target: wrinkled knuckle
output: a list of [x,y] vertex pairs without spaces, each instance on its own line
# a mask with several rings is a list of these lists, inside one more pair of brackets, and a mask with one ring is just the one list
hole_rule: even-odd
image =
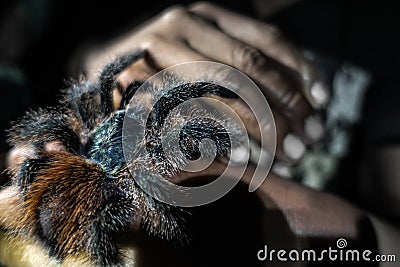
[[261,68],[266,64],[266,59],[264,55],[257,49],[249,45],[245,44],[241,45],[234,51],[233,60],[236,63],[237,67],[246,73],[251,76],[251,75],[256,74],[259,70]]
[[279,99],[281,107],[285,110],[284,114],[285,113],[287,117],[292,119],[299,118],[304,118],[309,112],[309,110],[308,105],[303,96],[301,92],[294,90],[287,89],[281,95]]
[[206,12],[214,8],[214,5],[212,3],[205,1],[197,1],[199,2],[195,2],[190,5],[189,4],[189,9],[191,10],[203,12]]
[[293,111],[291,109],[292,106],[291,104],[298,96],[299,94],[300,93],[295,91],[287,89],[279,96],[279,100],[281,104],[282,105],[287,108],[289,112]]
[[143,39],[141,43],[141,48],[150,51],[154,51],[160,43],[164,41],[164,39],[161,35],[156,33],[153,33],[148,35],[144,38]]
[[180,20],[188,15],[188,11],[182,6],[178,5],[174,5],[164,10],[161,15],[161,21],[165,23],[171,24],[172,23],[179,23]]

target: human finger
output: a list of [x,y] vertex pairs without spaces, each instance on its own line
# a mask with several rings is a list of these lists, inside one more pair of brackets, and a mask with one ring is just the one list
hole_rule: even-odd
[[241,41],[259,49],[265,54],[299,73],[303,80],[303,92],[308,101],[312,104],[314,108],[319,108],[325,105],[329,97],[328,91],[325,85],[320,81],[316,70],[296,47],[286,40],[277,28],[273,26],[228,10],[211,3],[201,2],[190,5],[189,10],[198,15],[214,23],[225,32],[231,36]]

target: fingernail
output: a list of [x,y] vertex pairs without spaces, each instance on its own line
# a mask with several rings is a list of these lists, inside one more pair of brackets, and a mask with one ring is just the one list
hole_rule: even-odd
[[300,159],[304,154],[306,150],[304,143],[302,142],[300,138],[292,134],[287,134],[283,141],[283,151],[288,158],[294,161],[296,161]]
[[230,157],[233,163],[240,165],[242,165],[248,162],[249,158],[249,150],[244,146],[240,146],[233,149],[232,149]]
[[311,115],[305,119],[304,124],[304,131],[307,138],[314,142],[318,141],[323,137],[325,130],[321,120],[318,116],[314,115]]
[[310,93],[314,100],[316,105],[319,107],[325,106],[327,103],[329,99],[329,94],[327,89],[325,85],[320,81],[315,81],[312,85],[310,89]]
[[272,171],[276,174],[283,178],[292,178],[293,174],[289,164],[287,164],[279,162],[275,162],[272,167]]

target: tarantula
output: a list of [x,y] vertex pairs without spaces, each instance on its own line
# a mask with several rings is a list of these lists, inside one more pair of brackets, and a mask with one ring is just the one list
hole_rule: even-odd
[[[146,232],[168,240],[186,240],[186,217],[189,213],[181,208],[162,203],[143,192],[127,169],[127,163],[122,152],[122,128],[125,111],[130,99],[142,83],[139,81],[133,82],[125,91],[118,110],[114,110],[112,92],[116,85],[116,76],[127,67],[144,56],[146,52],[140,51],[123,56],[108,64],[101,73],[97,82],[80,81],[73,84],[63,93],[62,99],[56,107],[48,108],[29,112],[10,129],[9,142],[16,149],[29,150],[18,164],[9,170],[11,178],[11,185],[18,188],[20,198],[16,206],[14,222],[17,227],[5,226],[10,235],[20,235],[37,240],[57,261],[62,262],[67,256],[83,254],[87,255],[91,264],[105,266],[123,265],[124,259],[117,236],[119,232],[129,229]],[[178,104],[190,98],[211,94],[229,98],[236,97],[232,92],[220,86],[203,82],[196,82],[177,86],[159,100],[146,122],[146,149],[150,155],[148,159],[157,167],[162,174],[172,175],[177,171],[166,163],[160,140],[160,127],[171,109]],[[180,136],[180,145],[186,156],[193,159],[199,156],[198,140],[205,137],[215,139],[219,155],[225,155],[230,147],[228,135],[219,125],[205,119],[185,126]]]

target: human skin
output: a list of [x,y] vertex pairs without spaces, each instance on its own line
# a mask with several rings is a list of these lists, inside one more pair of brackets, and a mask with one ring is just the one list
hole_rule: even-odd
[[[99,71],[109,60],[119,55],[142,49],[147,51],[147,58],[136,64],[119,76],[120,88],[125,88],[132,80],[145,79],[160,70],[173,65],[190,61],[215,61],[233,66],[251,77],[258,85],[268,100],[273,110],[277,131],[277,156],[280,161],[291,162],[299,160],[304,153],[306,145],[316,142],[323,136],[323,128],[321,119],[318,112],[326,103],[328,99],[328,92],[321,82],[315,69],[303,56],[298,49],[285,40],[281,33],[274,27],[229,11],[208,3],[197,3],[187,8],[179,6],[169,8],[154,18],[129,32],[105,44],[98,45],[89,51],[83,65],[87,76],[94,81]],[[254,118],[240,100],[235,100],[228,103],[242,117],[249,123],[247,129],[257,139],[259,135],[257,131],[258,127],[250,127],[257,124]]]
[[[304,125],[310,115],[319,118],[312,129],[318,129],[320,121],[318,113],[327,103],[329,96],[315,69],[303,56],[297,48],[287,41],[279,30],[275,27],[206,2],[198,2],[187,7],[181,6],[171,7],[149,21],[119,37],[105,44],[94,47],[83,61],[88,77],[94,78],[96,74],[109,59],[121,54],[144,48],[148,54],[146,58],[134,64],[118,77],[121,91],[133,80],[144,80],[163,68],[188,61],[209,60],[224,63],[237,68],[251,77],[261,89],[272,107],[277,129],[277,147],[276,156],[278,161],[291,162],[298,160],[302,155],[295,157],[287,156],[292,153],[284,148],[284,140],[289,135],[293,135],[306,145],[317,141],[322,137],[322,133],[309,133]],[[284,215],[295,235],[314,237],[322,236],[359,238],[363,235],[368,236],[376,236],[380,249],[387,252],[395,251],[394,244],[400,244],[400,235],[398,230],[366,212],[339,198],[327,193],[313,190],[271,174],[261,186],[256,193],[266,203],[273,203]],[[255,119],[244,104],[237,100],[222,100],[232,107],[245,122],[246,127],[250,134],[259,140]],[[218,175],[224,166],[217,162],[207,170],[208,174]],[[192,174],[181,173],[176,182],[193,179]],[[373,221],[367,228],[360,229],[360,222]],[[245,176],[243,180],[248,183],[250,179]],[[117,100],[120,92],[114,92]]]
[[[145,49],[148,53],[148,58],[133,65],[119,77],[121,91],[133,80],[147,78],[159,70],[172,65],[192,60],[210,60],[222,62],[233,66],[243,71],[255,80],[263,91],[272,105],[277,124],[278,142],[277,158],[283,161],[293,161],[284,153],[283,142],[288,133],[293,133],[305,144],[314,142],[304,132],[304,120],[324,105],[324,101],[314,98],[311,92],[311,88],[318,78],[314,70],[294,47],[285,41],[281,35],[275,28],[206,3],[199,3],[188,8],[176,7],[170,9],[143,26],[103,46],[91,53],[86,61],[86,72],[92,79],[107,60],[136,49]],[[276,209],[281,213],[296,239],[302,240],[306,239],[327,238],[332,241],[340,237],[348,238],[360,242],[368,240],[372,243],[367,246],[376,247],[374,236],[376,232],[380,248],[385,248],[386,244],[381,241],[390,239],[393,244],[399,244],[397,232],[392,229],[388,232],[381,224],[374,220],[374,225],[369,223],[369,216],[363,211],[335,196],[310,189],[271,174],[255,193],[268,210]],[[195,177],[185,173],[178,175],[176,182],[185,182],[202,176],[218,176],[224,168],[223,162],[216,161],[211,167],[202,174],[197,173]],[[229,103],[239,114],[246,116],[247,109],[239,103]],[[244,183],[249,183],[253,166],[249,166],[243,179]],[[208,24],[211,19],[221,29],[217,30]],[[252,119],[250,114],[250,124],[245,126],[251,131]],[[360,227],[360,222],[365,222],[366,227]],[[120,92],[116,91],[114,96],[118,98]],[[7,198],[12,194],[12,190],[7,192]],[[181,30],[178,25],[186,25]],[[242,30],[247,27],[253,30]],[[198,36],[200,32],[206,36]],[[251,133],[257,137],[256,132]],[[8,217],[3,217],[3,222]]]

